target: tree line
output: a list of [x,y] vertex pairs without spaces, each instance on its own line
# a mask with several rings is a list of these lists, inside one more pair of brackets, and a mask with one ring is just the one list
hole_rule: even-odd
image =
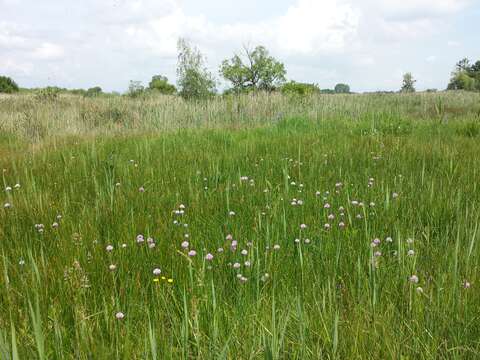
[[[223,61],[219,68],[219,75],[230,85],[222,94],[236,94],[260,91],[270,92],[277,91],[287,94],[300,95],[307,95],[319,93],[336,94],[347,94],[351,92],[348,84],[339,83],[332,89],[321,89],[317,84],[298,82],[293,80],[287,81],[285,65],[273,57],[264,46],[258,46],[252,49],[245,46],[241,53]],[[218,93],[216,77],[207,68],[205,58],[198,48],[190,44],[184,39],[179,39],[177,45],[178,55],[176,72],[177,76],[177,86],[171,84],[166,76],[160,75],[154,75],[146,88],[140,81],[130,81],[126,95],[133,97],[142,96],[147,93],[158,93],[168,95],[177,94],[186,99],[204,99],[212,97]],[[480,90],[480,60],[472,64],[467,58],[457,62],[446,90],[466,90],[471,91]],[[82,89],[69,90],[56,87],[50,87],[39,89],[39,96],[52,97],[61,92],[67,92],[88,97],[100,96],[103,92],[100,87],[96,86],[86,90]],[[13,93],[19,91],[19,87],[10,77],[0,76],[0,93]],[[403,77],[402,85],[399,91],[404,93],[415,92],[415,85],[416,81],[411,73],[406,73]]]

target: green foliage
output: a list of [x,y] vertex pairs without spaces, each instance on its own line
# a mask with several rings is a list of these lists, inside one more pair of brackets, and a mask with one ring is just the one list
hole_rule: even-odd
[[101,87],[97,86],[95,87],[90,88],[85,92],[85,96],[90,97],[94,97],[98,96],[102,94],[102,90]]
[[136,98],[143,95],[145,90],[144,86],[142,85],[141,81],[139,81],[131,80],[129,84],[128,90],[127,94],[129,97]]
[[344,84],[340,83],[338,85],[337,83],[334,89],[335,93],[339,93],[346,94],[350,93],[350,86],[348,84]]
[[320,93],[320,90],[317,84],[301,83],[292,80],[292,81],[285,83],[281,88],[282,93],[289,95],[295,95],[306,96],[315,94]]
[[0,76],[0,93],[14,93],[19,91],[19,88],[15,81],[9,77],[4,76]]
[[162,94],[169,95],[175,94],[177,90],[175,86],[171,84],[168,83],[168,78],[164,76],[160,75],[157,75],[153,76],[149,84],[149,88],[150,90],[154,90]]
[[212,75],[207,69],[205,65],[205,60],[203,56],[197,48],[193,47],[184,39],[179,39],[177,46],[178,52],[177,75],[177,81],[179,88],[179,93],[184,99],[191,100],[191,99],[198,100],[206,99],[211,97],[216,93],[215,81]]
[[35,96],[35,97],[38,101],[49,102],[57,100],[62,90],[61,88],[53,86],[49,86],[47,87],[36,91]]
[[413,76],[410,72],[403,74],[403,81],[402,86],[400,90],[400,92],[405,93],[412,93],[416,91],[415,89],[415,85],[416,81],[413,77]]
[[464,90],[469,91],[480,90],[480,60],[473,64],[470,63],[469,59],[464,58],[457,63],[453,72],[449,83],[447,89],[450,90]]
[[239,55],[235,55],[231,59],[223,61],[220,67],[220,74],[228,81],[232,84],[234,91],[240,92],[246,89],[251,89],[269,91],[274,90],[285,82],[286,71],[284,65],[269,54],[268,50],[263,46],[257,46],[253,51],[245,47],[245,62]]

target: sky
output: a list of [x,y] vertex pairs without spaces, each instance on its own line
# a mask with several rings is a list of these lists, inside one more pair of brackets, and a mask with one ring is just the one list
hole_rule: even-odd
[[399,90],[404,72],[412,72],[419,90],[430,88],[445,89],[456,61],[464,57],[480,61],[480,0],[162,0],[0,0],[0,75],[10,76],[22,87],[59,86],[69,88],[84,88],[99,86],[106,91],[126,91],[130,80],[140,80],[146,85],[153,75],[161,74],[176,82],[176,42],[179,37],[186,38],[205,55],[208,67],[218,79],[220,89],[229,85],[221,80],[218,70],[221,61],[241,52],[243,47],[266,46],[272,55],[285,64],[288,80],[316,83],[322,88],[331,88],[337,83],[348,83],[353,91]]

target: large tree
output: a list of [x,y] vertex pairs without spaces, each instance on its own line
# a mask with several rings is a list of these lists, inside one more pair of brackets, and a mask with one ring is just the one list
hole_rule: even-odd
[[149,84],[149,89],[157,91],[162,94],[170,95],[176,93],[176,87],[168,82],[168,78],[164,76],[160,75],[156,75],[152,77],[152,79]]
[[207,69],[205,65],[205,60],[203,56],[197,48],[191,46],[186,40],[182,38],[178,40],[177,46],[178,52],[177,75],[177,81],[179,88],[179,92],[182,97],[186,99],[204,99],[212,96],[216,92],[215,81],[212,75]]
[[346,93],[346,94],[350,93],[350,88],[348,84],[344,84],[340,83],[338,85],[337,83],[334,89],[335,93]]
[[480,61],[478,61],[473,64],[470,63],[469,59],[465,58],[458,62],[455,66],[455,70],[452,72],[450,81],[447,88],[449,90],[466,90],[470,91],[475,90],[480,90]]
[[411,93],[416,91],[415,89],[415,85],[416,81],[413,77],[413,76],[410,72],[403,74],[403,81],[402,86],[400,92],[407,93]]
[[15,81],[9,77],[4,76],[0,76],[0,93],[11,93],[18,92],[19,88]]
[[286,71],[284,65],[269,54],[268,50],[263,46],[258,46],[252,50],[245,47],[243,59],[240,55],[234,55],[231,59],[227,59],[223,61],[220,67],[220,72],[223,77],[232,84],[234,90],[237,91],[249,90],[250,89],[271,91],[275,89],[285,82]]

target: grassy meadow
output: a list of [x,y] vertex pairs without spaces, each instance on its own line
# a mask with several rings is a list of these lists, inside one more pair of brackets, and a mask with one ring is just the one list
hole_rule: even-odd
[[309,97],[265,95],[216,98],[207,102],[187,102],[172,96],[142,98],[62,96],[54,101],[26,95],[0,97],[0,168],[2,172],[0,203],[0,359],[476,359],[480,357],[480,234],[480,94],[457,92],[410,94],[320,95]]

